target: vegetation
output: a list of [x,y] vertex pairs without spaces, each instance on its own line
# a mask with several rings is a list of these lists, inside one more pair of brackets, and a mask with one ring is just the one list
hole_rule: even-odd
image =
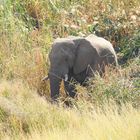
[[[74,139],[78,140],[87,139],[106,140],[110,139],[117,140],[123,139],[128,140],[140,140],[140,17],[140,4],[139,0],[103,0],[105,1],[97,0],[42,0],[1,0],[0,3],[0,84],[0,139],[8,140],[15,139],[28,139],[26,140],[36,139],[40,140],[45,139],[51,140],[56,139]],[[47,74],[49,65],[48,55],[52,41],[58,37],[65,37],[69,35],[84,36],[89,34],[94,33],[111,41],[117,53],[120,66],[117,70],[111,70],[109,67],[103,79],[98,74],[95,78],[90,80],[87,88],[77,85],[78,99],[73,101],[73,108],[67,108],[63,106],[63,100],[58,106],[50,104],[47,100],[49,97],[49,82],[42,83],[41,80]],[[61,91],[63,98],[64,96],[63,83],[62,82]]]

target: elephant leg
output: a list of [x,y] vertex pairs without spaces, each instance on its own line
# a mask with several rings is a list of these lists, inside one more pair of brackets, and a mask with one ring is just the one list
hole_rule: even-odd
[[75,85],[71,83],[69,82],[71,81],[65,81],[64,84],[67,96],[69,96],[73,98],[75,97],[76,93]]

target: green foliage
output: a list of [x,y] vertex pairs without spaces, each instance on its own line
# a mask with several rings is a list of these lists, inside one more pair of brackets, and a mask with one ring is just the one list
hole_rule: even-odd
[[[140,98],[140,89],[138,85],[140,84],[140,75],[137,75],[137,77],[133,77],[131,72],[127,75],[125,74],[126,72],[121,73],[121,70],[120,73],[122,75],[117,75],[117,73],[114,77],[112,72],[111,75],[113,75],[109,78],[104,79],[100,78],[97,79],[97,84],[95,81],[95,85],[91,84],[92,85],[90,88],[93,99],[93,101],[98,103],[99,105],[102,104],[104,105],[104,102],[108,102],[111,100],[115,101],[116,103],[120,105],[126,103],[131,102],[134,107],[138,107],[140,106],[139,102]],[[139,69],[138,71],[134,73],[140,73]],[[128,71],[127,72],[128,74]]]
[[140,30],[138,30],[131,39],[128,39],[124,40],[124,47],[122,47],[122,52],[124,56],[124,58],[128,60],[129,59],[135,57],[140,56]]

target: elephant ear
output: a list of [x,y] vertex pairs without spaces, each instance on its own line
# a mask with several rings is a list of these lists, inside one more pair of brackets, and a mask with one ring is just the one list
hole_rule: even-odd
[[77,74],[83,71],[87,68],[87,66],[94,63],[94,58],[95,50],[89,41],[83,38],[84,39],[78,39],[73,41],[76,43],[77,47],[75,61],[73,69],[75,75],[76,74]]

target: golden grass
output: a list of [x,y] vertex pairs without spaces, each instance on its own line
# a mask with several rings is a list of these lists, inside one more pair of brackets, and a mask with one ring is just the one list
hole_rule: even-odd
[[[34,90],[29,89],[29,87],[21,81],[14,81],[8,82],[3,80],[0,84],[0,99],[5,100],[5,103],[0,102],[0,127],[1,131],[0,134],[0,138],[4,140],[18,139],[25,140],[46,140],[44,139],[53,140],[55,139],[68,140],[72,139],[77,140],[83,140],[85,139],[90,140],[94,139],[99,140],[106,140],[110,139],[117,140],[123,139],[128,140],[139,140],[140,136],[139,134],[140,130],[140,110],[135,109],[129,104],[123,105],[119,107],[113,102],[109,104],[105,104],[103,109],[87,102],[85,107],[82,107],[82,110],[77,108],[69,109],[71,108],[64,108],[60,106],[52,105],[42,98],[38,96]],[[6,112],[8,108],[10,111]],[[80,106],[80,103],[77,104]]]

